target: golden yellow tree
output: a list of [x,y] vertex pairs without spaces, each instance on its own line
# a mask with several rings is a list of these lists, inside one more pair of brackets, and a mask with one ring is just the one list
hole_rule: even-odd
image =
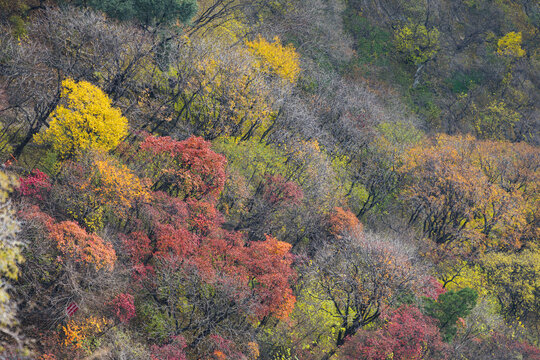
[[117,146],[123,137],[127,136],[127,119],[123,117],[120,111],[111,106],[111,101],[102,90],[86,81],[75,82],[71,79],[63,80],[62,97],[65,101],[65,105],[59,105],[51,115],[52,119],[47,130],[35,136],[36,143],[40,144],[49,143],[58,154],[60,158],[64,159],[78,156],[86,149],[93,148],[107,151]]
[[519,58],[525,56],[526,51],[521,48],[522,38],[522,32],[515,33],[517,32],[510,32],[498,40],[497,45],[498,47],[497,52],[499,55],[512,57],[515,58]]
[[275,37],[273,43],[268,42],[268,41],[260,36],[256,40],[245,42],[248,48],[259,60],[259,65],[262,71],[266,73],[274,73],[283,79],[292,83],[296,82],[300,72],[299,59],[299,55],[291,44],[284,46],[281,43],[279,37]]

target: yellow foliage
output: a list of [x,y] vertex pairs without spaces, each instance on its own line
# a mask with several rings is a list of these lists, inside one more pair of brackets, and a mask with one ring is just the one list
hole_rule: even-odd
[[535,205],[535,199],[531,195],[538,186],[537,154],[537,150],[530,146],[491,141],[478,141],[469,136],[457,136],[439,135],[432,141],[426,141],[410,149],[406,154],[403,164],[397,171],[409,174],[410,182],[402,194],[404,198],[414,207],[422,210],[425,235],[439,244],[459,239],[460,246],[455,249],[463,252],[472,251],[483,251],[487,248],[500,250],[505,247],[521,247],[521,238],[532,222],[530,214]]
[[248,358],[254,360],[258,359],[260,355],[260,351],[258,343],[254,342],[248,342],[247,347],[247,354]]
[[238,136],[245,135],[249,137],[261,132],[265,128],[272,117],[273,111],[270,103],[273,99],[273,95],[264,77],[261,73],[258,66],[245,49],[235,52],[230,57],[220,54],[205,56],[194,64],[198,75],[188,82],[187,93],[176,105],[176,110],[181,114],[188,117],[188,121],[194,123],[200,131],[204,133],[206,138],[214,138],[221,135],[229,135]]
[[491,295],[487,288],[486,280],[481,268],[477,265],[470,265],[463,261],[461,261],[453,267],[459,269],[457,274],[451,273],[446,276],[454,278],[450,282],[446,284],[446,290],[459,290],[465,288],[475,289],[480,297],[485,298]]
[[[514,137],[514,127],[521,117],[517,112],[509,108],[504,101],[495,101],[495,100],[490,103],[485,111],[477,116],[475,123],[475,129],[479,137],[483,138],[502,139]],[[476,110],[475,106],[472,110]]]
[[123,117],[120,111],[111,106],[111,101],[101,89],[85,81],[77,82],[68,78],[62,82],[62,98],[65,99],[66,105],[59,105],[51,115],[52,119],[47,130],[35,136],[35,140],[37,144],[50,143],[59,156],[64,159],[79,155],[85,150],[92,148],[108,151],[117,146],[122,138],[127,135],[127,119]]
[[403,54],[407,60],[417,65],[424,63],[433,57],[437,52],[439,48],[439,32],[437,28],[433,28],[429,31],[424,25],[414,24],[410,20],[409,23],[396,30],[394,37],[397,50]]
[[540,310],[540,305],[538,301],[538,293],[540,289],[540,251],[536,250],[525,250],[525,251],[514,253],[496,253],[484,257],[482,264],[490,293],[496,296],[502,311],[503,315],[519,320],[528,321],[534,321],[535,317],[530,315],[538,314]]
[[102,205],[107,206],[113,209],[123,212],[131,207],[136,199],[145,202],[150,200],[150,194],[146,183],[145,184],[124,165],[116,165],[110,160],[99,160],[94,162],[96,167],[95,179],[93,185],[93,191],[96,195]]
[[274,73],[291,83],[295,83],[300,73],[299,58],[300,58],[294,47],[290,44],[283,46],[279,38],[275,37],[272,44],[260,36],[255,41],[247,41],[246,44],[252,53],[259,58],[259,65],[262,71],[270,74]]
[[101,228],[105,215],[112,214],[115,218],[125,219],[134,204],[149,201],[150,197],[149,184],[143,180],[139,179],[130,169],[105,154],[93,152],[84,156],[76,163],[65,163],[62,171],[59,176],[59,182],[65,184],[62,188],[62,203],[69,215],[90,230],[95,231]]
[[499,39],[497,43],[498,47],[497,52],[499,55],[506,56],[514,58],[518,58],[522,57],[526,55],[526,51],[521,48],[522,38],[522,32],[515,33],[517,32],[510,32],[506,34],[506,35]]

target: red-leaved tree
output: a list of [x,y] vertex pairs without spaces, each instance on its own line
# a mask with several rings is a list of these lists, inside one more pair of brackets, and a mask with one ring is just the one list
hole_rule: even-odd
[[360,330],[353,336],[347,340],[340,350],[341,359],[348,360],[383,360],[388,358],[418,360],[427,358],[432,359],[445,359],[447,352],[446,345],[442,340],[439,330],[435,323],[435,320],[422,314],[418,308],[411,306],[402,306],[392,312],[382,329],[375,331]]
[[223,189],[226,178],[225,170],[226,160],[224,156],[211,151],[211,144],[200,137],[192,137],[183,141],[176,141],[169,137],[147,136],[140,146],[144,160],[147,162],[146,175],[153,179],[153,189],[157,191],[164,191],[185,200],[189,198],[200,199],[206,198],[215,199]]

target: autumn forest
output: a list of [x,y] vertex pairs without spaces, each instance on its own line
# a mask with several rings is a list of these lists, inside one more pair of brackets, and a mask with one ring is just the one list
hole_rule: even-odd
[[533,0],[0,0],[0,359],[25,360],[540,360],[540,3]]

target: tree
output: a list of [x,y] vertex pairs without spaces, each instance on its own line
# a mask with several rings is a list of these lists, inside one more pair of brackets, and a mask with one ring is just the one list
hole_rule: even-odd
[[[476,114],[477,119],[475,122],[475,132],[478,137],[484,139],[495,139],[499,140],[510,139],[515,139],[514,130],[515,126],[520,120],[520,114],[510,108],[502,101],[492,101],[484,111]],[[475,112],[477,112],[475,106],[473,106]]]
[[50,237],[56,244],[58,249],[64,256],[72,258],[76,262],[80,262],[93,266],[97,270],[105,268],[109,271],[113,270],[116,259],[116,254],[111,244],[106,242],[98,236],[94,234],[89,234],[74,222],[70,221],[65,221],[58,223],[52,221],[46,224]]
[[49,143],[62,159],[80,156],[82,152],[92,148],[107,151],[116,147],[127,134],[127,119],[122,116],[121,112],[111,106],[111,101],[102,90],[85,81],[77,82],[70,79],[62,81],[62,97],[66,102],[66,106],[58,105],[51,115],[52,119],[47,130],[35,136],[35,140],[38,144]]
[[[8,196],[17,184],[16,178],[0,169],[0,332],[17,343],[18,348],[22,350],[22,343],[19,336],[13,327],[16,323],[15,317],[16,313],[16,302],[11,299],[11,286],[10,282],[17,280],[19,273],[18,263],[23,262],[22,250],[23,244],[17,234],[19,230],[19,223],[16,219]],[[4,345],[4,341],[0,341],[0,346]]]
[[495,296],[501,309],[501,314],[510,322],[516,320],[528,325],[533,329],[538,326],[540,306],[539,292],[540,290],[540,252],[537,250],[526,250],[514,253],[497,253],[486,255],[481,264],[487,282],[486,287],[489,292]]
[[106,13],[110,16],[122,20],[128,20],[135,19],[145,26],[153,26],[166,25],[178,21],[185,24],[196,14],[198,8],[196,0],[130,0],[126,1],[112,0],[90,0],[87,4]]
[[477,292],[474,290],[469,288],[465,288],[458,291],[451,290],[439,295],[437,299],[425,298],[425,313],[430,316],[438,320],[437,324],[441,331],[443,340],[447,342],[451,342],[457,331],[457,323],[459,318],[465,318],[469,315],[476,304],[478,296]]
[[86,308],[107,310],[108,301],[103,299],[113,298],[117,293],[119,283],[114,271],[117,259],[115,250],[107,237],[89,233],[73,221],[57,221],[34,205],[30,205],[23,201],[20,205],[19,215],[24,222],[21,233],[22,238],[28,243],[24,254],[26,258],[40,260],[25,262],[21,271],[24,275],[19,281],[16,293],[20,302],[21,318],[25,327],[33,326],[43,332],[43,336],[38,337],[40,341],[45,341],[51,326],[61,323],[67,317],[66,307],[74,301],[82,309]]
[[[521,247],[519,239],[528,231],[532,218],[530,210],[536,205],[529,191],[536,187],[534,178],[539,161],[528,152],[537,152],[527,146],[515,146],[508,143],[499,143],[491,141],[479,142],[472,137],[439,135],[407,150],[403,164],[397,171],[407,175],[405,188],[402,192],[402,197],[410,207],[409,224],[420,222],[424,235],[440,246],[444,244],[448,253],[454,251],[475,256],[490,248],[503,247]],[[531,159],[529,166],[518,158]],[[523,177],[517,176],[522,171]]]
[[116,316],[121,323],[126,323],[130,320],[136,316],[136,309],[134,303],[134,298],[132,294],[126,293],[119,293],[112,301],[113,310]]
[[330,234],[338,238],[350,234],[354,236],[362,236],[363,225],[359,221],[357,217],[351,212],[347,210],[340,207],[336,207],[332,213],[330,214],[329,223],[330,224],[329,231]]
[[418,308],[411,306],[403,306],[391,312],[381,330],[374,331],[362,330],[347,340],[339,351],[340,359],[349,360],[359,359],[366,360],[401,359],[419,360],[424,359],[447,359],[447,345],[443,343],[434,319],[422,314]]
[[70,160],[62,163],[55,178],[55,184],[50,189],[49,198],[64,215],[78,222],[90,231],[97,231],[103,227],[105,218],[120,224],[127,222],[129,215],[139,205],[150,201],[150,191],[148,181],[142,180],[124,165],[106,154],[93,151],[80,156],[78,161]]
[[64,345],[69,348],[75,350],[76,353],[79,349],[89,354],[90,354],[98,347],[99,343],[97,340],[99,336],[105,329],[107,325],[107,320],[104,318],[100,318],[93,316],[91,316],[84,319],[71,319],[66,325],[62,327],[65,336],[64,341]]
[[521,341],[503,333],[498,332],[494,332],[486,336],[477,337],[466,346],[462,350],[460,355],[469,358],[480,358],[488,356],[491,360],[519,360],[523,359],[538,360],[540,359],[540,349],[537,347],[524,341]]
[[31,175],[23,178],[19,178],[19,186],[18,190],[22,196],[27,196],[34,197],[38,200],[43,200],[46,192],[51,189],[51,185],[49,177],[38,169],[34,169]]
[[186,360],[187,358],[184,349],[187,346],[185,340],[182,336],[178,335],[179,336],[172,336],[170,340],[167,344],[160,346],[154,344],[151,348],[152,353],[151,360]]
[[128,24],[109,20],[101,14],[87,9],[83,10],[73,6],[46,6],[44,10],[37,3],[47,4],[51,1],[35,1],[36,10],[27,25],[27,35],[22,42],[5,30],[0,37],[3,65],[0,71],[2,75],[2,97],[8,101],[0,107],[2,125],[1,144],[7,143],[14,148],[13,155],[18,158],[36,134],[50,122],[51,115],[61,101],[62,81],[66,78],[87,81],[101,88],[112,99],[115,106],[120,106],[126,115],[131,111],[143,113],[141,117],[146,121],[156,115],[154,105],[162,106],[162,96],[152,102],[142,101],[145,92],[139,91],[146,86],[150,80],[149,72],[142,71],[142,67],[153,61],[153,39]]
[[262,71],[269,74],[273,73],[285,80],[295,84],[300,72],[299,61],[299,55],[291,44],[284,46],[281,43],[279,37],[274,38],[274,42],[270,43],[260,36],[255,41],[247,41],[246,44],[251,51],[259,58],[259,65]]
[[406,60],[418,66],[423,64],[435,56],[439,48],[439,31],[435,28],[428,30],[425,25],[410,22],[397,30],[394,35],[397,50],[403,54]]
[[147,176],[151,177],[154,182],[152,188],[156,191],[167,191],[170,195],[179,197],[185,200],[189,198],[198,199],[217,199],[223,188],[225,181],[225,167],[227,162],[225,157],[211,150],[211,144],[199,137],[192,137],[183,141],[177,141],[167,137],[147,136],[140,146],[144,156],[148,159]]
[[358,237],[347,236],[320,250],[314,260],[311,276],[313,287],[313,296],[319,299],[328,301],[333,305],[332,314],[340,323],[339,330],[335,339],[336,345],[341,347],[347,337],[352,336],[361,328],[375,321],[395,300],[398,295],[408,293],[415,293],[417,285],[423,281],[418,269],[413,264],[414,253],[404,245],[372,234],[363,234]]
[[[189,67],[191,74],[183,88],[179,89],[180,93],[175,105],[176,112],[173,116],[174,120],[171,125],[176,125],[181,119],[185,122],[184,126],[189,124],[195,134],[211,140],[224,135],[231,135],[245,140],[256,135],[261,135],[271,121],[274,111],[274,104],[289,87],[278,77],[271,77],[262,72],[255,56],[244,46],[231,51],[230,46],[217,39],[202,41],[195,41],[185,46],[183,50],[191,54],[191,58],[185,58],[181,61],[189,61]],[[181,77],[186,70],[181,70],[176,77]]]
[[521,48],[522,40],[522,32],[515,33],[517,32],[509,32],[497,41],[497,54],[503,56],[514,58],[519,58],[525,56],[526,51]]

